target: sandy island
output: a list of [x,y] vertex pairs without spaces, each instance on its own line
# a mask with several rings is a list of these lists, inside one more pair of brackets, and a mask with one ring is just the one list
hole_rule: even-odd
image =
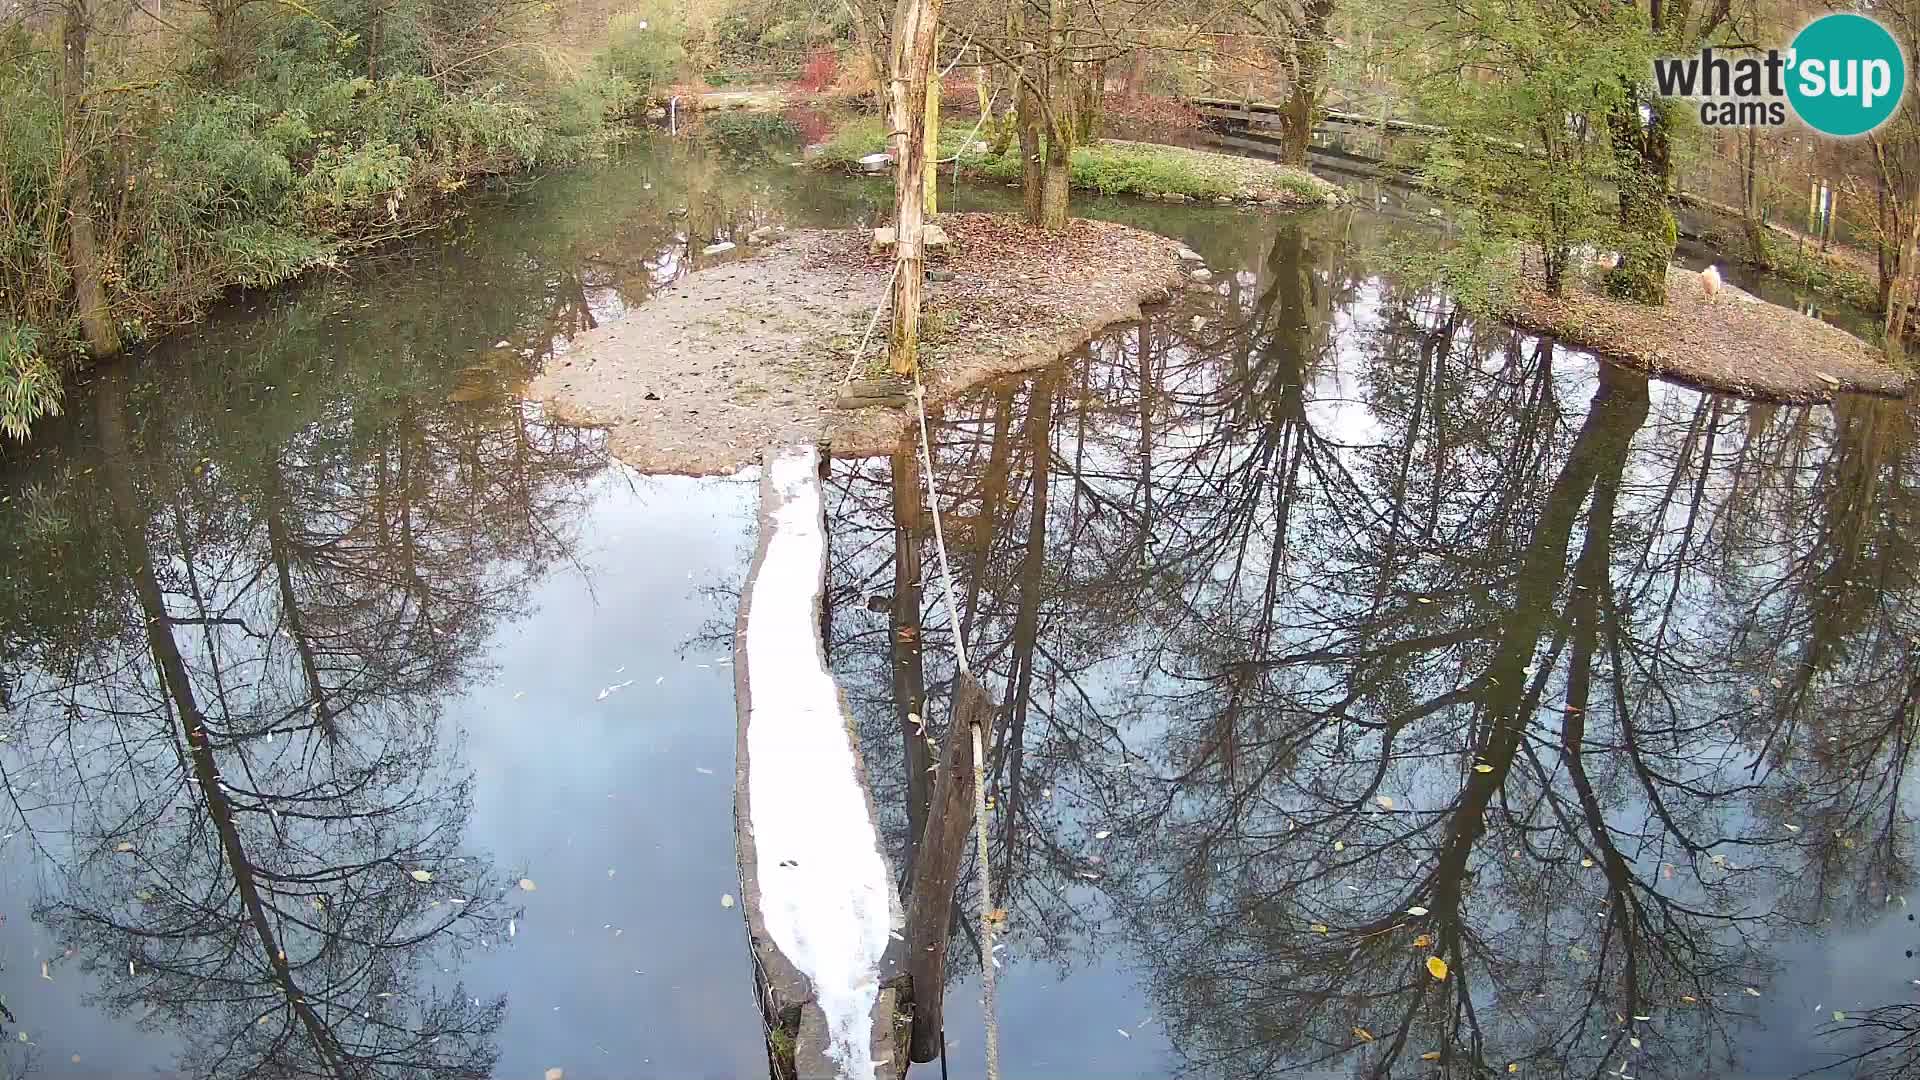
[[1667,304],[1654,306],[1610,299],[1569,283],[1567,295],[1555,300],[1533,285],[1522,285],[1498,312],[1504,320],[1526,329],[1549,333],[1570,345],[1585,348],[1619,364],[1659,377],[1755,399],[1797,403],[1826,402],[1845,391],[1897,397],[1905,393],[1909,377],[1888,363],[1882,353],[1842,329],[1724,284],[1709,295],[1699,273],[1669,266]]
[[[824,442],[837,455],[868,456],[892,452],[908,433],[909,413],[900,407],[903,385],[884,378],[885,324],[878,326],[850,387],[843,383],[861,335],[888,282],[891,254],[870,254],[871,234],[865,230],[795,231],[721,265],[698,271],[617,322],[582,335],[534,381],[530,391],[563,422],[606,427],[612,453],[645,473],[726,474],[756,462],[766,446]],[[946,254],[933,256],[922,333],[922,376],[932,405],[997,376],[1050,365],[1113,323],[1139,318],[1141,304],[1162,299],[1185,278],[1179,242],[1126,226],[1075,219],[1060,237],[1034,232],[1014,218],[985,214],[948,214],[937,219],[952,241]]]

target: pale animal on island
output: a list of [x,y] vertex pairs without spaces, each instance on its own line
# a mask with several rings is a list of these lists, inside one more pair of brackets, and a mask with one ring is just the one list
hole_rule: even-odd
[[1699,274],[1705,294],[1709,297],[1715,296],[1721,288],[1722,280],[1716,266],[1710,266]]

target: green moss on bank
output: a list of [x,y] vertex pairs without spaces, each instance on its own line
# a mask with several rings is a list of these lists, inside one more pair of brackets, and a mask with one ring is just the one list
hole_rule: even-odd
[[1882,311],[1877,285],[1873,277],[1858,270],[1839,260],[1810,249],[1784,243],[1773,244],[1769,254],[1774,273],[1823,295],[1839,299],[1867,311]]
[[[1073,149],[1069,182],[1074,189],[1108,195],[1125,194],[1153,198],[1267,203],[1295,207],[1317,206],[1338,198],[1338,188],[1302,170],[1273,162],[1188,148],[1120,140],[1105,140]],[[1022,178],[1021,162],[1016,148],[996,156],[986,151],[982,139],[968,140],[971,124],[943,123],[937,150],[939,159],[958,157],[962,169],[975,176],[1012,183]],[[825,169],[849,169],[861,158],[886,150],[886,126],[878,118],[860,118],[843,125],[813,154],[812,165]]]

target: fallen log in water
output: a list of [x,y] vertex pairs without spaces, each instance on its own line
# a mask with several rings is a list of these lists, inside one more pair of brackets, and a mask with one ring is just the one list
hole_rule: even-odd
[[826,552],[817,452],[810,446],[768,451],[763,468],[759,545],[738,618],[735,655],[738,734],[736,765],[736,837],[742,893],[773,1074],[784,1080],[870,1080],[903,1075],[907,1059],[895,1024],[896,978],[905,964],[893,933],[903,925],[899,900],[880,845],[876,821],[844,701],[826,666],[818,631]]

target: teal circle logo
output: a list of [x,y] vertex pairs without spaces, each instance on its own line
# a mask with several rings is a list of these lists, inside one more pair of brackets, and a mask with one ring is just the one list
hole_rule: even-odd
[[1895,38],[1877,21],[1861,15],[1846,13],[1822,16],[1805,26],[1793,41],[1788,63],[1787,96],[1794,110],[1807,125],[1820,133],[1839,137],[1856,136],[1875,130],[1896,111],[1906,91],[1907,73],[1905,57]]

